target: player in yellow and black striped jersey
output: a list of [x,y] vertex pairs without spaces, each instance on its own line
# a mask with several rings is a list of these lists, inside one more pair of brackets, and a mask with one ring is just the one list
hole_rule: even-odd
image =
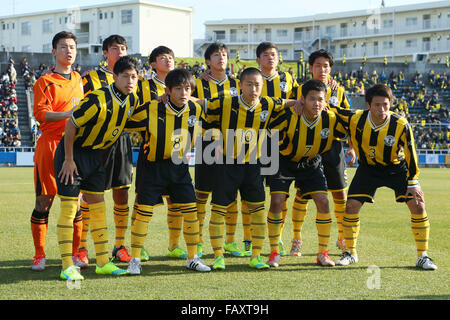
[[345,110],[336,110],[348,130],[359,161],[359,165],[349,188],[346,208],[343,221],[344,232],[347,248],[342,257],[336,264],[345,265],[358,262],[356,243],[359,230],[359,213],[365,201],[373,202],[376,190],[380,187],[385,186],[394,190],[397,202],[406,202],[411,214],[411,226],[416,243],[417,255],[416,266],[428,270],[433,270],[437,268],[427,254],[429,233],[429,223],[422,191],[418,179],[419,173],[418,162],[411,125],[403,118],[389,110],[393,100],[392,90],[384,84],[378,84],[368,89],[365,96],[367,109],[353,112]]
[[[126,274],[127,270],[121,270],[109,261],[107,228],[106,227],[106,208],[104,197],[106,171],[102,158],[103,151],[113,145],[121,134],[127,121],[132,115],[138,105],[138,99],[134,92],[138,78],[138,71],[136,62],[132,57],[124,56],[117,61],[114,67],[114,83],[107,87],[96,90],[86,96],[74,110],[71,119],[67,122],[64,136],[58,146],[55,156],[55,174],[58,178],[57,184],[58,190],[58,195],[61,199],[61,212],[57,227],[64,230],[70,221],[70,227],[76,212],[79,192],[82,192],[89,208],[91,232],[95,244],[97,268],[95,273],[118,275]],[[64,232],[60,231],[58,239],[60,244],[61,254],[64,259],[69,253],[71,259],[72,232]]]
[[[331,226],[331,218],[328,201],[326,180],[322,168],[320,155],[328,151],[332,146],[333,141],[347,136],[346,130],[337,117],[332,111],[322,109],[325,104],[326,86],[319,80],[310,80],[303,85],[304,108],[301,116],[297,115],[292,109],[288,109],[270,123],[270,128],[279,130],[280,134],[279,150],[280,154],[280,163],[279,172],[270,178],[271,205],[268,215],[268,227],[272,253],[267,264],[275,267],[279,265],[281,247],[279,245],[282,217],[282,207],[289,192],[290,186],[293,180],[297,188],[302,190],[302,199],[313,198],[317,208],[316,225],[318,230],[319,250],[317,254],[317,261],[320,265],[331,266],[335,263],[328,257],[327,250]],[[295,226],[294,231],[301,229],[301,224]],[[299,236],[295,234],[294,239]]]
[[201,137],[201,121],[204,117],[203,111],[200,105],[189,100],[194,81],[188,70],[182,69],[176,69],[167,73],[166,82],[168,97],[168,103],[154,101],[145,103],[131,119],[127,126],[131,130],[142,131],[146,132],[144,146],[141,150],[143,162],[139,167],[137,174],[141,177],[137,187],[136,218],[132,228],[132,258],[129,268],[131,274],[140,274],[140,252],[146,237],[149,223],[153,214],[153,208],[162,202],[162,195],[168,194],[171,200],[179,209],[184,219],[183,230],[188,252],[186,267],[197,271],[211,271],[197,256],[199,237],[199,222],[197,218],[196,199],[186,155],[193,147],[197,136]]
[[[129,133],[123,132],[116,143],[109,148],[104,149],[102,156],[106,171],[105,190],[112,190],[114,205],[113,209],[114,215],[116,241],[112,256],[122,262],[128,262],[130,257],[124,245],[125,234],[127,229],[129,212],[128,199],[128,190],[131,185],[133,172],[131,140]],[[113,71],[116,61],[121,57],[127,55],[127,44],[125,38],[119,35],[111,35],[104,40],[102,46],[103,53],[107,61],[107,66],[101,66],[96,70],[92,70],[82,77],[84,92],[85,96],[98,89],[110,86],[114,81]],[[89,211],[86,203],[82,200],[81,207],[84,220],[83,231],[78,257],[81,260],[85,260],[84,266],[87,266],[88,261],[87,254],[87,236],[89,225]]]

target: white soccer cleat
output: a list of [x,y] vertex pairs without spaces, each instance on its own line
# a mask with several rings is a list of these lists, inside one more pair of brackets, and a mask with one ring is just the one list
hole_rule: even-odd
[[325,266],[330,267],[335,266],[335,264],[331,259],[328,254],[329,250],[323,250],[321,253],[317,254],[317,263],[322,266]]
[[186,267],[187,269],[201,272],[207,272],[211,271],[211,268],[206,265],[196,254],[193,259],[188,259],[186,262]]
[[346,266],[358,262],[358,258],[357,254],[352,254],[348,251],[345,251],[342,256],[337,262],[336,260],[336,265]]
[[140,259],[141,258],[132,258],[129,263],[127,270],[128,271],[130,275],[140,275],[142,270]]
[[46,265],[46,260],[45,256],[35,256],[33,259],[32,263],[31,270],[39,272],[44,270]]
[[435,270],[438,268],[433,262],[431,258],[424,252],[425,253],[422,253],[421,257],[418,257],[416,261],[416,266],[425,270]]

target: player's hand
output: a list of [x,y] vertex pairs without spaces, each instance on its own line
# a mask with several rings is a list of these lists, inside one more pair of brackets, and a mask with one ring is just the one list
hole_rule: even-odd
[[331,80],[330,78],[329,83],[331,90],[337,90],[339,86],[338,82],[336,80],[332,79]]
[[211,80],[210,75],[211,71],[209,70],[207,70],[203,72],[199,75],[200,80],[201,79],[202,80],[209,81]]
[[74,183],[74,178],[73,176],[74,172],[77,176],[78,174],[77,167],[74,161],[72,160],[65,160],[62,166],[62,168],[59,174],[58,173],[58,178],[60,178],[60,182],[65,184],[66,186],[70,181],[70,185]]
[[303,111],[304,105],[303,101],[304,100],[300,99],[296,101],[293,108],[294,108],[294,109],[298,115],[301,115]]
[[169,99],[167,98],[169,98],[167,94],[165,92],[162,96],[158,96],[157,99],[160,102],[164,102],[162,103],[167,104]]
[[346,163],[349,165],[353,165],[355,163],[356,159],[356,154],[353,148],[349,148],[346,153],[345,155],[346,157],[350,156],[350,158],[348,162]]
[[405,197],[408,198],[409,195],[412,195],[417,206],[418,205],[421,203],[424,203],[424,194],[420,186],[416,186],[414,187],[408,187],[407,190]]

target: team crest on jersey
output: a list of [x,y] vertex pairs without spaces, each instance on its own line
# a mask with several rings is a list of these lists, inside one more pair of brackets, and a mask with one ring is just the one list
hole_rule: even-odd
[[336,106],[339,104],[339,101],[337,97],[336,96],[332,96],[331,98],[330,96],[329,102],[328,100],[329,105]]
[[238,92],[237,88],[233,87],[232,86],[229,90],[229,94],[233,97],[238,96]]
[[391,147],[395,144],[396,140],[394,136],[390,135],[389,135],[384,138],[385,145]]
[[287,92],[288,88],[288,87],[287,83],[283,81],[284,82],[280,82],[279,86],[281,90],[281,91],[286,92]]
[[260,117],[261,122],[265,122],[267,119],[269,115],[269,112],[266,110],[265,110],[261,112]]
[[191,117],[190,115],[187,121],[188,126],[191,127],[195,126],[197,119],[195,115],[191,115]]
[[322,139],[325,139],[329,137],[330,133],[330,129],[329,128],[325,128],[321,130],[320,135]]

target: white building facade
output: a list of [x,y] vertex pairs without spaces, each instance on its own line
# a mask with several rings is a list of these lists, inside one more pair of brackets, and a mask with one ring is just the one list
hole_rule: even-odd
[[369,9],[329,14],[321,14],[303,17],[256,19],[228,19],[205,22],[205,38],[203,42],[199,42],[195,49],[196,55],[201,55],[209,43],[216,41],[224,42],[230,49],[233,58],[238,51],[241,59],[256,59],[255,49],[261,41],[270,41],[276,43],[284,60],[299,60],[301,50],[305,58],[313,51],[319,48],[327,49],[332,52],[336,60],[342,60],[345,54],[346,61],[361,60],[365,57],[369,62],[383,62],[385,56],[392,62],[405,62],[405,56],[408,61],[424,61],[443,64],[450,51],[450,1],[439,1],[429,3]]
[[193,53],[192,8],[181,7],[155,3],[145,0],[129,0],[121,2],[106,4],[99,6],[71,7],[64,10],[57,10],[10,16],[0,17],[0,51],[19,52],[50,52],[52,48],[51,42],[53,37],[56,33],[64,30],[73,32],[77,35],[79,53],[101,53],[101,42],[110,35],[117,34],[124,36],[128,44],[130,54],[148,55],[154,48],[160,45],[165,45],[172,49],[177,56],[191,57]]

